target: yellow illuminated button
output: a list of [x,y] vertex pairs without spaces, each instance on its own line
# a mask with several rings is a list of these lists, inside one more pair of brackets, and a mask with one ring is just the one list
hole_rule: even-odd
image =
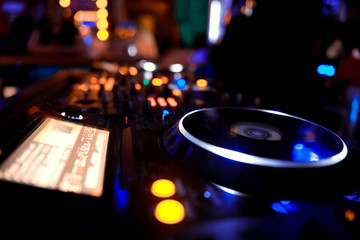
[[97,17],[100,19],[106,19],[108,16],[108,11],[104,8],[99,9],[96,13]]
[[96,2],[96,6],[99,8],[106,8],[108,4],[108,1],[106,0],[97,0]]
[[59,3],[61,7],[66,8],[70,6],[71,5],[71,1],[69,0],[59,0]]
[[99,40],[104,41],[108,39],[109,38],[109,34],[108,31],[105,30],[105,29],[101,29],[103,30],[99,30],[97,33],[97,36]]
[[184,219],[185,215],[185,210],[183,206],[180,202],[173,200],[164,200],[159,203],[156,207],[155,212],[155,216],[157,220],[163,223],[168,224],[175,224],[180,222]]
[[196,81],[196,85],[200,88],[206,88],[206,87],[208,84],[207,80],[203,79],[199,79]]
[[152,84],[155,86],[160,86],[164,83],[162,83],[162,79],[158,78],[154,78],[152,81]]
[[159,179],[152,184],[151,190],[152,194],[158,197],[164,197],[162,198],[170,197],[174,195],[176,190],[175,191],[175,186],[173,182],[169,180],[165,179]]
[[106,29],[108,28],[109,24],[107,20],[105,19],[101,19],[97,21],[96,25],[99,30]]

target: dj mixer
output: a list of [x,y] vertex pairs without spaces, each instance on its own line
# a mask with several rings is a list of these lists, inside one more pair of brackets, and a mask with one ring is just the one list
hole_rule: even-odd
[[[360,205],[359,152],[355,146],[344,141],[333,132],[315,123],[279,111],[227,106],[228,95],[220,93],[204,79],[189,71],[174,71],[151,69],[152,64],[143,62],[131,67],[104,62],[96,64],[98,70],[82,74],[57,96],[33,106],[20,116],[1,127],[6,136],[2,136],[0,171],[1,208],[1,232],[19,236],[107,236],[122,239],[344,239],[360,239]],[[241,94],[234,101],[241,102]]]

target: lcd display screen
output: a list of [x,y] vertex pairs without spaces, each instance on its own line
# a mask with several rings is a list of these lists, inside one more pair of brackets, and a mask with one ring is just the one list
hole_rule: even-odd
[[70,122],[48,118],[0,165],[0,179],[13,182],[44,188],[89,195],[98,197],[102,195],[107,147],[109,135],[109,131],[81,125]]

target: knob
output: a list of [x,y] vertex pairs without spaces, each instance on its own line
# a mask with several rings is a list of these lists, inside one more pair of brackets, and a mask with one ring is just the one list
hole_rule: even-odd
[[84,118],[83,117],[81,114],[82,112],[81,107],[74,105],[68,105],[65,110],[65,113],[61,115],[63,115],[65,117],[72,119],[76,119],[80,120]]

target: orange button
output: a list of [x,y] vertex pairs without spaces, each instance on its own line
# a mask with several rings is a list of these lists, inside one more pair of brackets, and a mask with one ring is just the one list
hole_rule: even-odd
[[178,201],[169,199],[170,200],[165,200],[160,202],[156,207],[155,212],[155,216],[157,220],[163,223],[168,224],[176,224],[180,222],[184,219],[185,215],[185,210],[182,204]]
[[158,197],[167,198],[165,197],[170,197],[174,195],[176,190],[175,189],[175,185],[172,181],[165,179],[159,179],[152,184],[151,190],[152,194]]

